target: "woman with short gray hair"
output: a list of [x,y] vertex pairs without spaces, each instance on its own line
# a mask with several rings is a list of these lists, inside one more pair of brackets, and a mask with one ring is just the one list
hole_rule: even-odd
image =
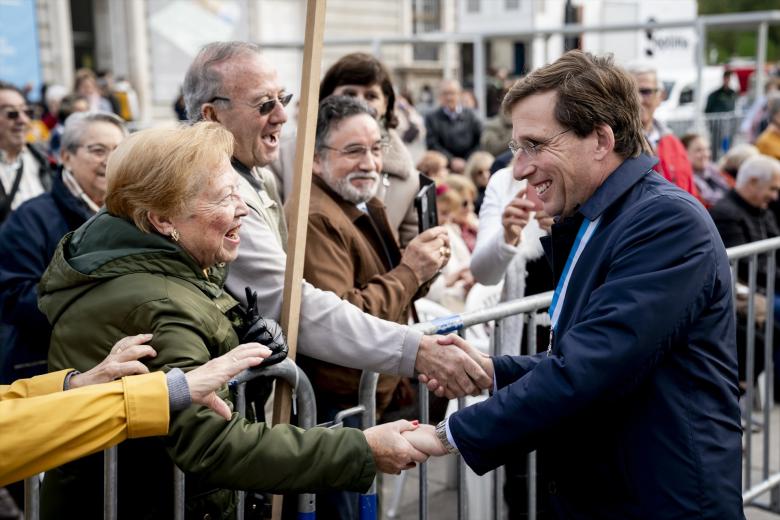
[[67,233],[76,229],[98,211],[103,204],[106,190],[106,163],[110,154],[124,138],[127,132],[121,119],[110,113],[95,112],[73,114],[67,119],[62,137],[62,165],[54,177],[51,191],[28,201],[13,212],[0,230],[0,313],[4,322],[10,325],[11,331],[1,348],[6,354],[0,367],[0,383],[10,383],[14,380],[38,375],[47,372],[46,363],[51,327],[37,306],[37,285],[53,254],[59,240]]

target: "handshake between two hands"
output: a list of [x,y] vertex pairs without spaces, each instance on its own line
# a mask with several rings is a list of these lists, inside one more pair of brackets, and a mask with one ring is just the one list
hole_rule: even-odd
[[424,462],[431,456],[440,456],[448,453],[439,441],[433,426],[425,424],[420,424],[416,421],[399,420],[394,422],[373,427],[364,431],[365,437],[373,454],[378,471],[396,474],[403,470],[412,468],[418,463]]
[[[424,336],[420,344],[415,367],[419,374],[419,380],[438,396],[452,398],[479,394],[493,385],[493,366],[491,358],[483,354],[457,335],[451,334],[447,336]],[[364,433],[372,452],[379,472],[399,474],[401,470],[413,468],[416,463],[423,463],[431,456],[446,455],[447,451],[440,441],[433,426],[412,421],[401,420],[367,429]]]
[[[483,354],[455,334],[444,336],[424,336],[420,343],[415,365],[420,381],[439,397],[453,398],[477,394],[493,386],[493,366],[491,358]],[[367,429],[364,433],[379,471],[397,474],[427,460],[429,456],[444,456],[447,452],[439,440],[433,426],[400,420]],[[257,365],[272,353],[269,349],[258,343],[247,343],[187,373],[186,377],[192,401],[209,407],[227,420],[231,419],[231,410],[214,392],[227,381],[246,368]],[[148,333],[121,339],[116,343],[105,360],[89,371],[70,378],[70,388],[111,381],[127,375],[147,373],[149,369],[138,360],[146,356],[155,357],[156,351],[147,344],[153,337]]]

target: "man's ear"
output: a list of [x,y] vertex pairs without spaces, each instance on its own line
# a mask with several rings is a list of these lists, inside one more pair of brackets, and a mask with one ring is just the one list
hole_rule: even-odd
[[599,124],[594,128],[594,132],[596,139],[596,146],[594,152],[594,159],[601,160],[608,156],[614,149],[615,145],[615,137],[612,128],[606,124]]
[[210,103],[205,103],[201,108],[201,114],[204,120],[214,122],[220,122],[214,106],[214,105]]
[[315,152],[313,157],[312,168],[312,172],[317,175],[321,175],[322,173],[323,167],[322,163],[323,161],[319,153]]
[[66,148],[62,148],[60,155],[60,162],[66,169],[70,170],[70,164],[73,154]]
[[164,236],[169,237],[175,228],[173,222],[168,218],[153,210],[149,210],[147,214],[148,219],[157,232]]

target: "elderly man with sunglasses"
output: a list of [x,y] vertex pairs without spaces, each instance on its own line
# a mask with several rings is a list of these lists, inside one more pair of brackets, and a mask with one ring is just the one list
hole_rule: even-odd
[[[284,281],[287,233],[273,175],[264,168],[278,155],[281,128],[288,119],[284,107],[291,99],[279,82],[276,70],[260,53],[259,45],[242,42],[217,42],[205,46],[195,58],[186,75],[183,90],[188,115],[191,120],[209,120],[221,122],[236,138],[233,165],[241,175],[243,196],[250,210],[242,225],[239,255],[231,267],[225,287],[246,305],[245,287],[249,287],[257,293],[258,308],[263,316],[277,320],[281,313]],[[394,375],[410,376],[417,372],[425,374],[442,383],[434,391],[450,397],[473,393],[490,385],[490,378],[474,360],[479,354],[468,346],[461,348],[451,345],[452,339],[423,335],[405,326],[372,317],[331,292],[319,290],[304,281],[299,332],[299,352],[314,358],[348,367]],[[449,254],[446,233],[442,231],[436,239],[437,253],[443,257]]]
[[676,137],[668,127],[654,117],[655,112],[662,100],[663,90],[655,68],[636,65],[628,68],[635,80],[641,108],[640,114],[645,136],[658,160],[655,170],[668,180],[694,196],[701,199],[693,180],[693,171],[685,148],[681,141]]
[[25,201],[48,191],[51,185],[51,170],[44,154],[26,143],[26,136],[33,118],[33,113],[21,91],[14,85],[0,81],[0,224],[6,219],[9,213]]

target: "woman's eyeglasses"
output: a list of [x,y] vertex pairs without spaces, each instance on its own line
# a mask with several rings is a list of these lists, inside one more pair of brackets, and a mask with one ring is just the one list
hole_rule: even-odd
[[88,153],[97,159],[102,160],[109,156],[113,151],[117,147],[109,147],[99,144],[91,144],[87,145],[80,145],[79,147],[85,148]]
[[[277,101],[285,108],[290,102],[294,94],[290,93],[289,94],[285,94],[280,97],[274,98],[263,102],[258,105],[251,105],[244,103],[256,110],[262,115],[267,115],[275,109]],[[208,102],[220,101],[231,102],[229,98],[220,96],[216,96]]]

